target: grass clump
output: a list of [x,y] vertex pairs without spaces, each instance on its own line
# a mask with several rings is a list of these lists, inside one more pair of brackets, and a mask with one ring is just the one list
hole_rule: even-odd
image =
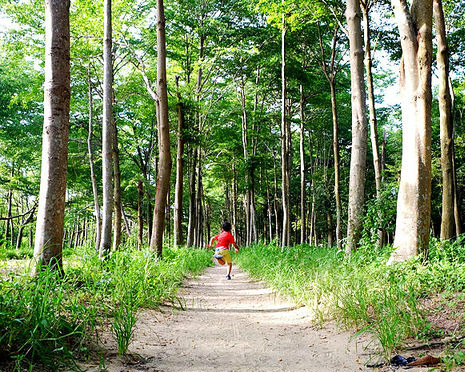
[[[188,273],[197,274],[211,263],[211,254],[205,250],[189,250],[185,248],[165,249],[163,259],[158,259],[152,250],[146,249],[140,251],[128,248],[113,253],[102,263],[93,247],[80,247],[71,254],[67,254],[64,263],[65,275],[61,276],[56,273],[45,270],[38,278],[31,278],[27,272],[7,271],[0,283],[0,355],[6,356],[7,360],[0,360],[0,364],[7,365],[12,370],[20,370],[26,366],[31,370],[36,365],[42,365],[51,370],[73,366],[78,369],[75,359],[86,352],[89,346],[98,342],[101,328],[109,324],[118,346],[118,354],[122,355],[128,351],[139,312],[143,308],[155,308],[165,301],[177,302],[176,291]],[[25,260],[22,266],[29,264]]]
[[298,303],[303,304],[314,309],[320,320],[334,319],[342,323],[347,327],[374,334],[382,346],[386,360],[408,338],[412,337],[423,340],[436,335],[431,326],[421,305],[423,299],[428,296],[432,296],[445,290],[460,291],[465,287],[465,251],[462,238],[453,243],[432,242],[428,261],[418,257],[407,262],[389,266],[386,263],[392,249],[377,250],[370,247],[363,248],[349,256],[332,248],[301,245],[283,249],[273,245],[258,245],[242,250],[235,261],[254,276],[265,280],[279,292],[288,296]]

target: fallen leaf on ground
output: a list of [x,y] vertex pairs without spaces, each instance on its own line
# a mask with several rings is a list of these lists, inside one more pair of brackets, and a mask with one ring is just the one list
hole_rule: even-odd
[[417,360],[407,364],[407,366],[418,366],[425,365],[425,366],[438,364],[439,362],[440,364],[441,360],[440,358],[429,355],[427,355],[417,359]]

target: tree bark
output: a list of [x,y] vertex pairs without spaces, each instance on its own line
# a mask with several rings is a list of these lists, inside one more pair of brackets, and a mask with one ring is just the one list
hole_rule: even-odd
[[47,265],[62,272],[62,251],[64,227],[64,215],[65,207],[69,124],[70,86],[70,41],[69,12],[70,2],[66,0],[45,0],[45,25],[46,43],[44,100],[44,121],[42,153],[41,180],[34,252],[34,258],[37,263],[34,274],[38,274],[40,266]]
[[142,180],[139,180],[137,185],[138,195],[138,204],[137,208],[138,220],[138,247],[139,251],[142,248],[143,244],[143,219],[142,208],[143,194],[144,196],[143,189],[143,184]]
[[282,250],[285,247],[290,245],[290,204],[289,206],[290,178],[289,162],[290,150],[289,146],[290,138],[290,124],[286,114],[287,114],[286,73],[285,42],[287,29],[285,22],[285,16],[283,13],[282,18],[281,59],[281,122],[281,161],[282,183],[282,195],[283,217],[283,222],[281,244]]
[[431,109],[432,100],[431,83],[432,35],[432,0],[413,0],[410,12],[406,0],[391,0],[399,30],[403,55],[400,68],[400,82],[402,105],[403,141],[402,146],[402,163],[401,178],[397,206],[397,217],[394,244],[395,249],[387,264],[397,261],[403,261],[415,255],[420,251],[428,252],[431,209]]
[[113,117],[113,122],[114,126],[113,131],[113,157],[114,179],[114,212],[115,216],[114,221],[114,225],[113,250],[118,250],[121,243],[122,227],[122,204],[121,197],[121,176],[119,155],[118,136],[116,121]]
[[159,120],[158,124],[159,130],[159,140],[160,156],[158,168],[154,213],[153,228],[151,243],[151,248],[156,249],[158,257],[162,257],[163,237],[167,195],[169,188],[171,169],[171,162],[169,127],[168,105],[166,71],[166,53],[165,30],[165,21],[163,0],[157,0],[157,87]]
[[305,234],[306,230],[306,223],[305,216],[306,218],[305,207],[306,195],[305,191],[306,187],[305,172],[305,147],[304,149],[305,135],[304,131],[305,129],[304,104],[304,100],[303,87],[300,83],[300,139],[299,143],[300,157],[300,174],[301,178],[300,187],[300,218],[301,222],[300,237],[300,244],[304,243],[306,238]]
[[196,162],[195,149],[191,149],[191,163],[189,172],[189,216],[188,225],[187,246],[191,248],[194,244],[194,240],[196,220],[195,204],[196,176]]
[[101,224],[100,207],[98,197],[98,190],[97,183],[94,166],[94,160],[92,144],[93,126],[93,100],[92,85],[90,73],[90,65],[89,63],[88,74],[88,90],[89,112],[88,135],[87,142],[88,148],[89,160],[90,172],[92,188],[94,204],[94,211],[96,222],[95,247],[97,251],[100,247],[101,233]]
[[177,95],[178,101],[177,105],[178,121],[177,146],[176,163],[176,180],[175,191],[174,214],[174,247],[179,246],[183,244],[182,222],[183,216],[182,206],[183,202],[183,187],[184,165],[183,154],[184,156],[184,137],[185,123],[184,106],[179,89],[179,77],[176,75]]
[[342,246],[342,208],[340,194],[340,165],[339,142],[339,132],[337,106],[336,83],[336,78],[337,72],[335,64],[336,50],[336,46],[338,38],[339,28],[335,27],[333,32],[331,53],[329,65],[326,64],[324,56],[325,54],[320,26],[318,24],[318,28],[321,62],[320,60],[321,67],[330,87],[333,133],[332,145],[333,149],[334,173],[334,188],[336,212],[336,242],[338,250],[341,250]]
[[[365,55],[365,67],[366,73],[369,113],[370,133],[374,170],[375,177],[376,197],[379,202],[381,195],[381,163],[379,153],[379,147],[377,130],[377,121],[375,103],[374,87],[372,70],[373,64],[371,52],[371,38],[369,14],[369,10],[371,5],[370,0],[360,2],[363,15],[364,27]],[[380,248],[384,246],[384,231],[380,226],[378,229],[378,239],[377,244]]]
[[352,143],[350,169],[347,238],[346,253],[349,254],[356,250],[361,235],[364,200],[365,175],[366,171],[367,135],[366,104],[366,94],[365,90],[363,56],[364,58],[361,25],[361,13],[359,0],[347,0],[346,16],[348,28],[350,51],[351,87],[352,105]]
[[102,260],[110,252],[112,236],[112,218],[114,201],[113,198],[113,166],[112,162],[113,156],[113,139],[114,133],[113,110],[113,96],[112,92],[113,76],[112,45],[112,17],[111,0],[104,0],[104,35],[103,46],[104,68],[103,96],[102,151],[102,171],[103,193],[103,204],[102,233],[101,242],[99,250],[99,255]]
[[442,170],[442,206],[441,223],[440,240],[447,240],[455,237],[454,196],[455,198],[453,167],[453,157],[454,153],[453,148],[454,143],[453,132],[452,101],[449,86],[449,54],[446,36],[446,31],[442,0],[433,0],[433,9],[437,33],[437,62],[439,77],[439,90],[438,94],[440,117],[441,166]]

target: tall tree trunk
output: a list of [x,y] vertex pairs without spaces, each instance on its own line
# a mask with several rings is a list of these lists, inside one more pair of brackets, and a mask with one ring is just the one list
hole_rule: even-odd
[[139,180],[137,185],[138,195],[137,216],[138,214],[138,250],[142,249],[143,243],[143,216],[142,212],[143,200],[143,184],[142,180]]
[[121,189],[121,176],[119,154],[118,137],[118,133],[116,124],[116,120],[113,118],[114,127],[113,138],[113,157],[114,179],[114,215],[115,213],[114,225],[113,250],[118,250],[121,243],[122,225],[122,212]]
[[363,210],[364,204],[364,196],[366,165],[367,139],[366,100],[365,84],[364,79],[363,50],[363,46],[361,26],[361,13],[359,0],[347,0],[346,16],[348,27],[350,51],[352,110],[352,143],[350,169],[348,213],[348,224],[346,253],[349,254],[356,249],[361,235]]
[[151,248],[157,250],[158,257],[162,257],[163,236],[167,195],[169,188],[171,169],[171,159],[170,146],[168,105],[166,72],[166,54],[165,31],[165,21],[163,0],[157,0],[157,85],[159,121],[158,123],[159,131],[159,140],[160,156],[158,168],[154,213],[153,228],[151,243]]
[[195,197],[196,193],[196,160],[197,158],[195,154],[195,149],[191,149],[190,154],[191,161],[189,173],[189,216],[188,225],[187,246],[191,248],[194,244],[194,235],[196,223]]
[[49,265],[55,269],[62,270],[62,251],[64,227],[64,215],[65,207],[69,124],[70,86],[70,41],[69,14],[70,0],[45,0],[45,25],[46,43],[44,99],[44,122],[42,150],[41,180],[34,252],[34,259],[38,264],[35,268],[35,274],[38,274],[37,268],[42,265]]
[[282,18],[282,28],[281,51],[281,101],[281,160],[282,182],[282,195],[283,217],[283,223],[281,243],[282,250],[285,247],[290,245],[290,207],[289,203],[290,181],[289,158],[290,154],[289,144],[290,136],[290,124],[286,114],[287,114],[286,73],[285,42],[287,29],[285,22],[285,16],[283,13]]
[[245,178],[245,184],[246,190],[244,202],[245,219],[246,239],[245,245],[249,246],[251,242],[251,226],[250,221],[251,213],[251,203],[250,180],[250,171],[248,161],[249,161],[248,150],[249,145],[248,142],[248,124],[246,106],[245,84],[243,80],[242,80],[240,88],[240,99],[242,111],[241,112],[241,127],[242,141],[244,162],[246,163]]
[[397,217],[394,244],[395,250],[387,263],[406,260],[421,251],[427,252],[429,244],[431,205],[431,109],[432,101],[431,80],[432,36],[432,0],[414,0],[410,12],[406,0],[391,0],[394,10],[399,30],[403,55],[400,68],[400,82],[402,105],[403,140],[402,147],[402,163],[401,178],[397,206]]
[[111,248],[112,232],[112,218],[114,201],[113,198],[113,166],[112,162],[113,156],[113,139],[114,133],[113,110],[113,96],[112,92],[113,76],[112,45],[112,0],[104,0],[104,37],[103,46],[104,68],[103,97],[102,159],[103,206],[102,231],[101,243],[99,250],[99,255],[102,260],[107,255]]
[[[371,52],[371,38],[369,14],[371,4],[370,0],[360,1],[364,24],[365,57],[365,66],[366,74],[369,112],[370,134],[375,177],[376,197],[379,202],[381,196],[381,164],[379,152],[377,121],[375,105],[374,85],[373,82],[372,68],[373,64]],[[384,244],[383,238],[384,236],[384,231],[382,228],[378,228],[378,238],[377,245],[382,248]]]
[[339,31],[339,26],[335,27],[333,32],[331,52],[329,63],[328,66],[325,60],[325,51],[320,27],[318,24],[318,29],[320,53],[320,61],[321,67],[330,87],[333,130],[333,137],[332,142],[334,166],[334,188],[336,211],[336,242],[338,250],[341,250],[342,246],[342,208],[340,194],[340,165],[339,142],[339,133],[337,106],[336,83],[336,78],[337,72],[335,64],[336,49]]
[[300,218],[301,222],[300,237],[300,242],[302,245],[305,241],[306,222],[305,217],[306,217],[305,204],[305,191],[306,187],[305,172],[305,147],[304,149],[305,136],[304,129],[305,131],[304,118],[304,100],[303,87],[300,83],[300,140],[299,144],[300,156],[300,174],[301,178],[300,189]]
[[183,214],[182,208],[183,196],[183,187],[184,165],[183,155],[184,153],[184,134],[185,122],[184,107],[179,89],[179,76],[176,76],[177,95],[178,101],[177,105],[178,121],[177,146],[176,163],[176,178],[175,191],[174,214],[174,247],[179,246],[183,244],[182,224]]
[[95,247],[98,250],[100,246],[101,234],[101,224],[100,207],[98,197],[98,192],[97,183],[94,166],[94,160],[92,144],[93,126],[93,98],[92,85],[90,73],[90,65],[89,63],[88,74],[88,90],[89,112],[88,135],[87,142],[89,158],[90,173],[91,179],[92,188],[94,204],[94,211],[96,222]]
[[455,220],[454,215],[454,200],[455,192],[454,188],[453,161],[453,157],[454,153],[453,148],[454,143],[453,132],[452,101],[449,86],[449,54],[446,36],[446,29],[443,9],[441,0],[433,0],[433,4],[436,28],[437,32],[437,63],[439,75],[439,90],[438,95],[440,115],[440,131],[441,153],[442,183],[442,206],[441,223],[440,240],[447,240],[454,237]]

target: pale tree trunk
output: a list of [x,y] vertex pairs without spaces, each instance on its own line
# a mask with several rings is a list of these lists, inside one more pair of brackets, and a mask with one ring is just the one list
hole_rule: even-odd
[[282,23],[281,58],[281,82],[282,83],[281,90],[282,95],[281,98],[282,101],[281,106],[281,160],[282,182],[282,195],[283,217],[283,223],[281,244],[282,250],[285,247],[290,245],[290,207],[289,203],[290,179],[289,160],[290,150],[289,146],[290,132],[290,124],[287,117],[286,78],[285,40],[287,31],[285,23],[285,16],[283,13],[282,18]]
[[[245,85],[242,79],[240,90],[240,99],[242,111],[241,114],[241,129],[244,161],[247,165],[249,157],[248,154],[248,121],[246,108],[245,91]],[[251,212],[251,203],[250,180],[250,175],[248,165],[245,172],[245,180],[246,190],[244,204],[245,217],[246,239],[245,245],[249,246],[251,242],[251,226],[250,222]]]
[[142,180],[139,180],[137,185],[138,195],[137,216],[138,214],[138,250],[142,249],[143,243],[143,216],[142,212],[143,202],[143,184]]
[[191,163],[189,177],[189,216],[188,223],[187,242],[187,246],[191,248],[194,244],[194,233],[196,222],[195,201],[196,169],[196,162],[195,149],[192,149],[190,153],[191,153]]
[[454,143],[453,132],[452,101],[449,86],[449,54],[446,36],[446,29],[443,9],[441,0],[433,0],[433,4],[436,28],[437,32],[437,62],[439,77],[439,90],[438,95],[440,115],[440,131],[441,153],[442,183],[442,206],[441,223],[440,240],[446,240],[450,239],[455,236],[454,227],[455,229],[454,207],[455,203],[454,199],[455,193],[454,187],[453,162],[453,157],[454,153],[453,148]]
[[183,188],[184,164],[183,156],[184,154],[184,130],[185,124],[184,107],[179,89],[179,77],[176,75],[176,84],[178,89],[177,94],[178,101],[177,105],[178,121],[177,146],[176,163],[176,178],[175,191],[174,214],[174,247],[179,246],[183,244],[182,223],[183,214],[182,210]]
[[95,247],[98,250],[100,246],[101,234],[101,224],[100,207],[98,197],[98,191],[96,178],[94,166],[94,161],[92,144],[93,126],[93,102],[92,85],[90,75],[90,65],[89,63],[88,76],[88,88],[89,112],[88,135],[87,141],[89,157],[89,161],[91,181],[93,194],[94,206],[94,211],[96,222]]
[[[381,164],[379,152],[377,121],[375,105],[374,85],[372,71],[373,64],[371,52],[371,36],[370,27],[369,12],[371,5],[371,0],[360,2],[363,15],[364,27],[365,55],[365,67],[366,73],[369,113],[370,133],[374,170],[375,177],[376,197],[379,202],[381,195]],[[377,244],[380,248],[384,246],[384,230],[381,228],[378,229],[378,239]]]
[[[453,169],[452,173],[453,175],[454,191],[454,216],[455,224],[456,236],[460,235],[462,232],[459,203],[458,199],[457,188],[456,170],[455,161],[455,150],[453,145],[452,150],[453,148],[452,165]],[[451,82],[449,77],[450,92],[451,96],[452,111],[454,111],[455,101],[455,97]]]
[[333,34],[330,60],[328,66],[325,61],[325,53],[321,31],[318,24],[319,43],[320,49],[320,64],[323,72],[330,86],[333,133],[332,145],[333,149],[334,171],[334,188],[336,212],[336,243],[339,250],[342,248],[342,208],[340,194],[340,164],[339,143],[338,139],[339,135],[337,106],[336,83],[336,78],[337,72],[335,64],[336,46],[338,38],[339,28],[335,27]]
[[300,187],[300,218],[301,222],[300,237],[300,244],[304,243],[306,238],[305,235],[306,228],[305,199],[306,199],[305,194],[306,185],[305,178],[305,147],[304,149],[305,136],[304,129],[305,131],[304,118],[304,100],[303,87],[300,83],[300,137],[299,141],[300,159],[300,174],[301,178]]
[[122,212],[121,189],[121,176],[119,156],[118,135],[115,117],[113,117],[113,122],[114,126],[113,131],[113,157],[114,179],[114,212],[115,216],[114,221],[114,225],[113,250],[118,250],[121,243],[122,225]]
[[69,133],[70,77],[70,43],[69,12],[70,2],[66,0],[45,0],[45,26],[46,42],[44,100],[44,122],[42,150],[41,180],[34,252],[35,268],[35,274],[38,274],[38,268],[42,265],[49,265],[55,269],[62,270],[62,250],[64,230],[64,215],[65,207],[68,145]]
[[410,12],[406,0],[392,0],[392,4],[399,29],[403,55],[400,68],[400,83],[402,106],[403,139],[402,148],[402,164],[400,185],[397,203],[397,217],[394,244],[395,249],[388,262],[403,261],[415,255],[420,251],[428,252],[431,206],[431,107],[432,103],[431,80],[432,36],[432,0],[413,0]]
[[168,100],[167,93],[166,67],[165,21],[163,0],[157,0],[157,87],[159,120],[158,124],[159,132],[159,143],[160,155],[158,167],[153,225],[153,230],[151,240],[151,248],[156,249],[158,257],[162,257],[163,237],[167,194],[169,190],[171,167],[170,139],[169,132]]
[[346,16],[348,28],[350,51],[351,87],[352,105],[352,143],[350,169],[348,213],[348,223],[346,253],[349,254],[356,250],[361,235],[363,210],[364,204],[364,194],[366,167],[367,137],[366,102],[366,94],[365,90],[363,56],[364,58],[361,25],[361,14],[359,0],[347,0]]
[[237,177],[235,163],[235,158],[233,158],[232,167],[232,200],[232,231],[235,238],[236,238],[237,244],[241,245],[241,240],[239,236],[238,237],[237,224],[237,181]]
[[99,255],[102,260],[110,251],[112,236],[112,217],[114,201],[113,198],[113,166],[112,162],[113,156],[113,139],[114,133],[113,110],[113,101],[112,86],[113,82],[112,49],[112,21],[111,0],[104,0],[104,36],[103,47],[104,69],[103,94],[103,111],[102,134],[102,172],[103,194],[103,201],[102,236],[99,251]]

